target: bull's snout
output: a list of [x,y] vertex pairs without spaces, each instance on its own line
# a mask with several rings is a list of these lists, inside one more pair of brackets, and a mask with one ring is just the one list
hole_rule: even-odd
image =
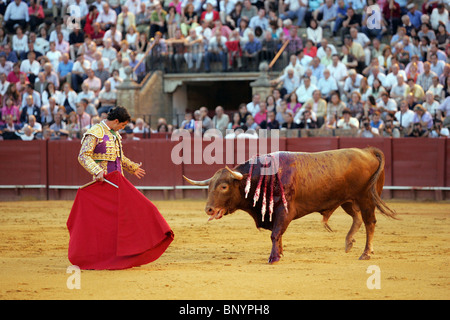
[[209,215],[213,215],[215,213],[214,209],[210,206],[206,206],[205,208],[205,212]]

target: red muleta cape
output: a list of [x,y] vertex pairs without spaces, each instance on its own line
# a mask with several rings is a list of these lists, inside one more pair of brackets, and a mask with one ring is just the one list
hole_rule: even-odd
[[97,182],[85,188],[78,190],[67,224],[70,236],[68,256],[71,263],[78,266],[82,269],[124,269],[149,263],[159,258],[165,251],[173,240],[174,235],[170,227],[155,206],[122,175],[118,171],[114,171],[104,177],[118,186],[117,188],[105,182],[101,183]]

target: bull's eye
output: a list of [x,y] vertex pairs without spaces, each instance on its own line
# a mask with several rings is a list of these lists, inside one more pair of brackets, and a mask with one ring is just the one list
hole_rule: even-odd
[[220,187],[221,191],[227,191],[228,189],[228,185],[226,184],[222,184]]

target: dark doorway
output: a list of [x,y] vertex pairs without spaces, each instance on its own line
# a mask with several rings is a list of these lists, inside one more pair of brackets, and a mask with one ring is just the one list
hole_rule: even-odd
[[199,109],[202,106],[206,106],[213,114],[215,108],[220,105],[227,111],[238,110],[239,105],[242,103],[247,103],[251,102],[252,91],[250,85],[250,81],[220,81],[214,82],[209,82],[187,83],[187,109],[192,112]]

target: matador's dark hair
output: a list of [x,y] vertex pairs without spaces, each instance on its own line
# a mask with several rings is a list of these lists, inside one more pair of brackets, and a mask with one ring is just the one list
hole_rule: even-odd
[[107,116],[107,120],[114,121],[112,120],[118,119],[119,121],[119,123],[126,122],[131,120],[131,118],[126,108],[119,106],[116,107],[110,110]]

